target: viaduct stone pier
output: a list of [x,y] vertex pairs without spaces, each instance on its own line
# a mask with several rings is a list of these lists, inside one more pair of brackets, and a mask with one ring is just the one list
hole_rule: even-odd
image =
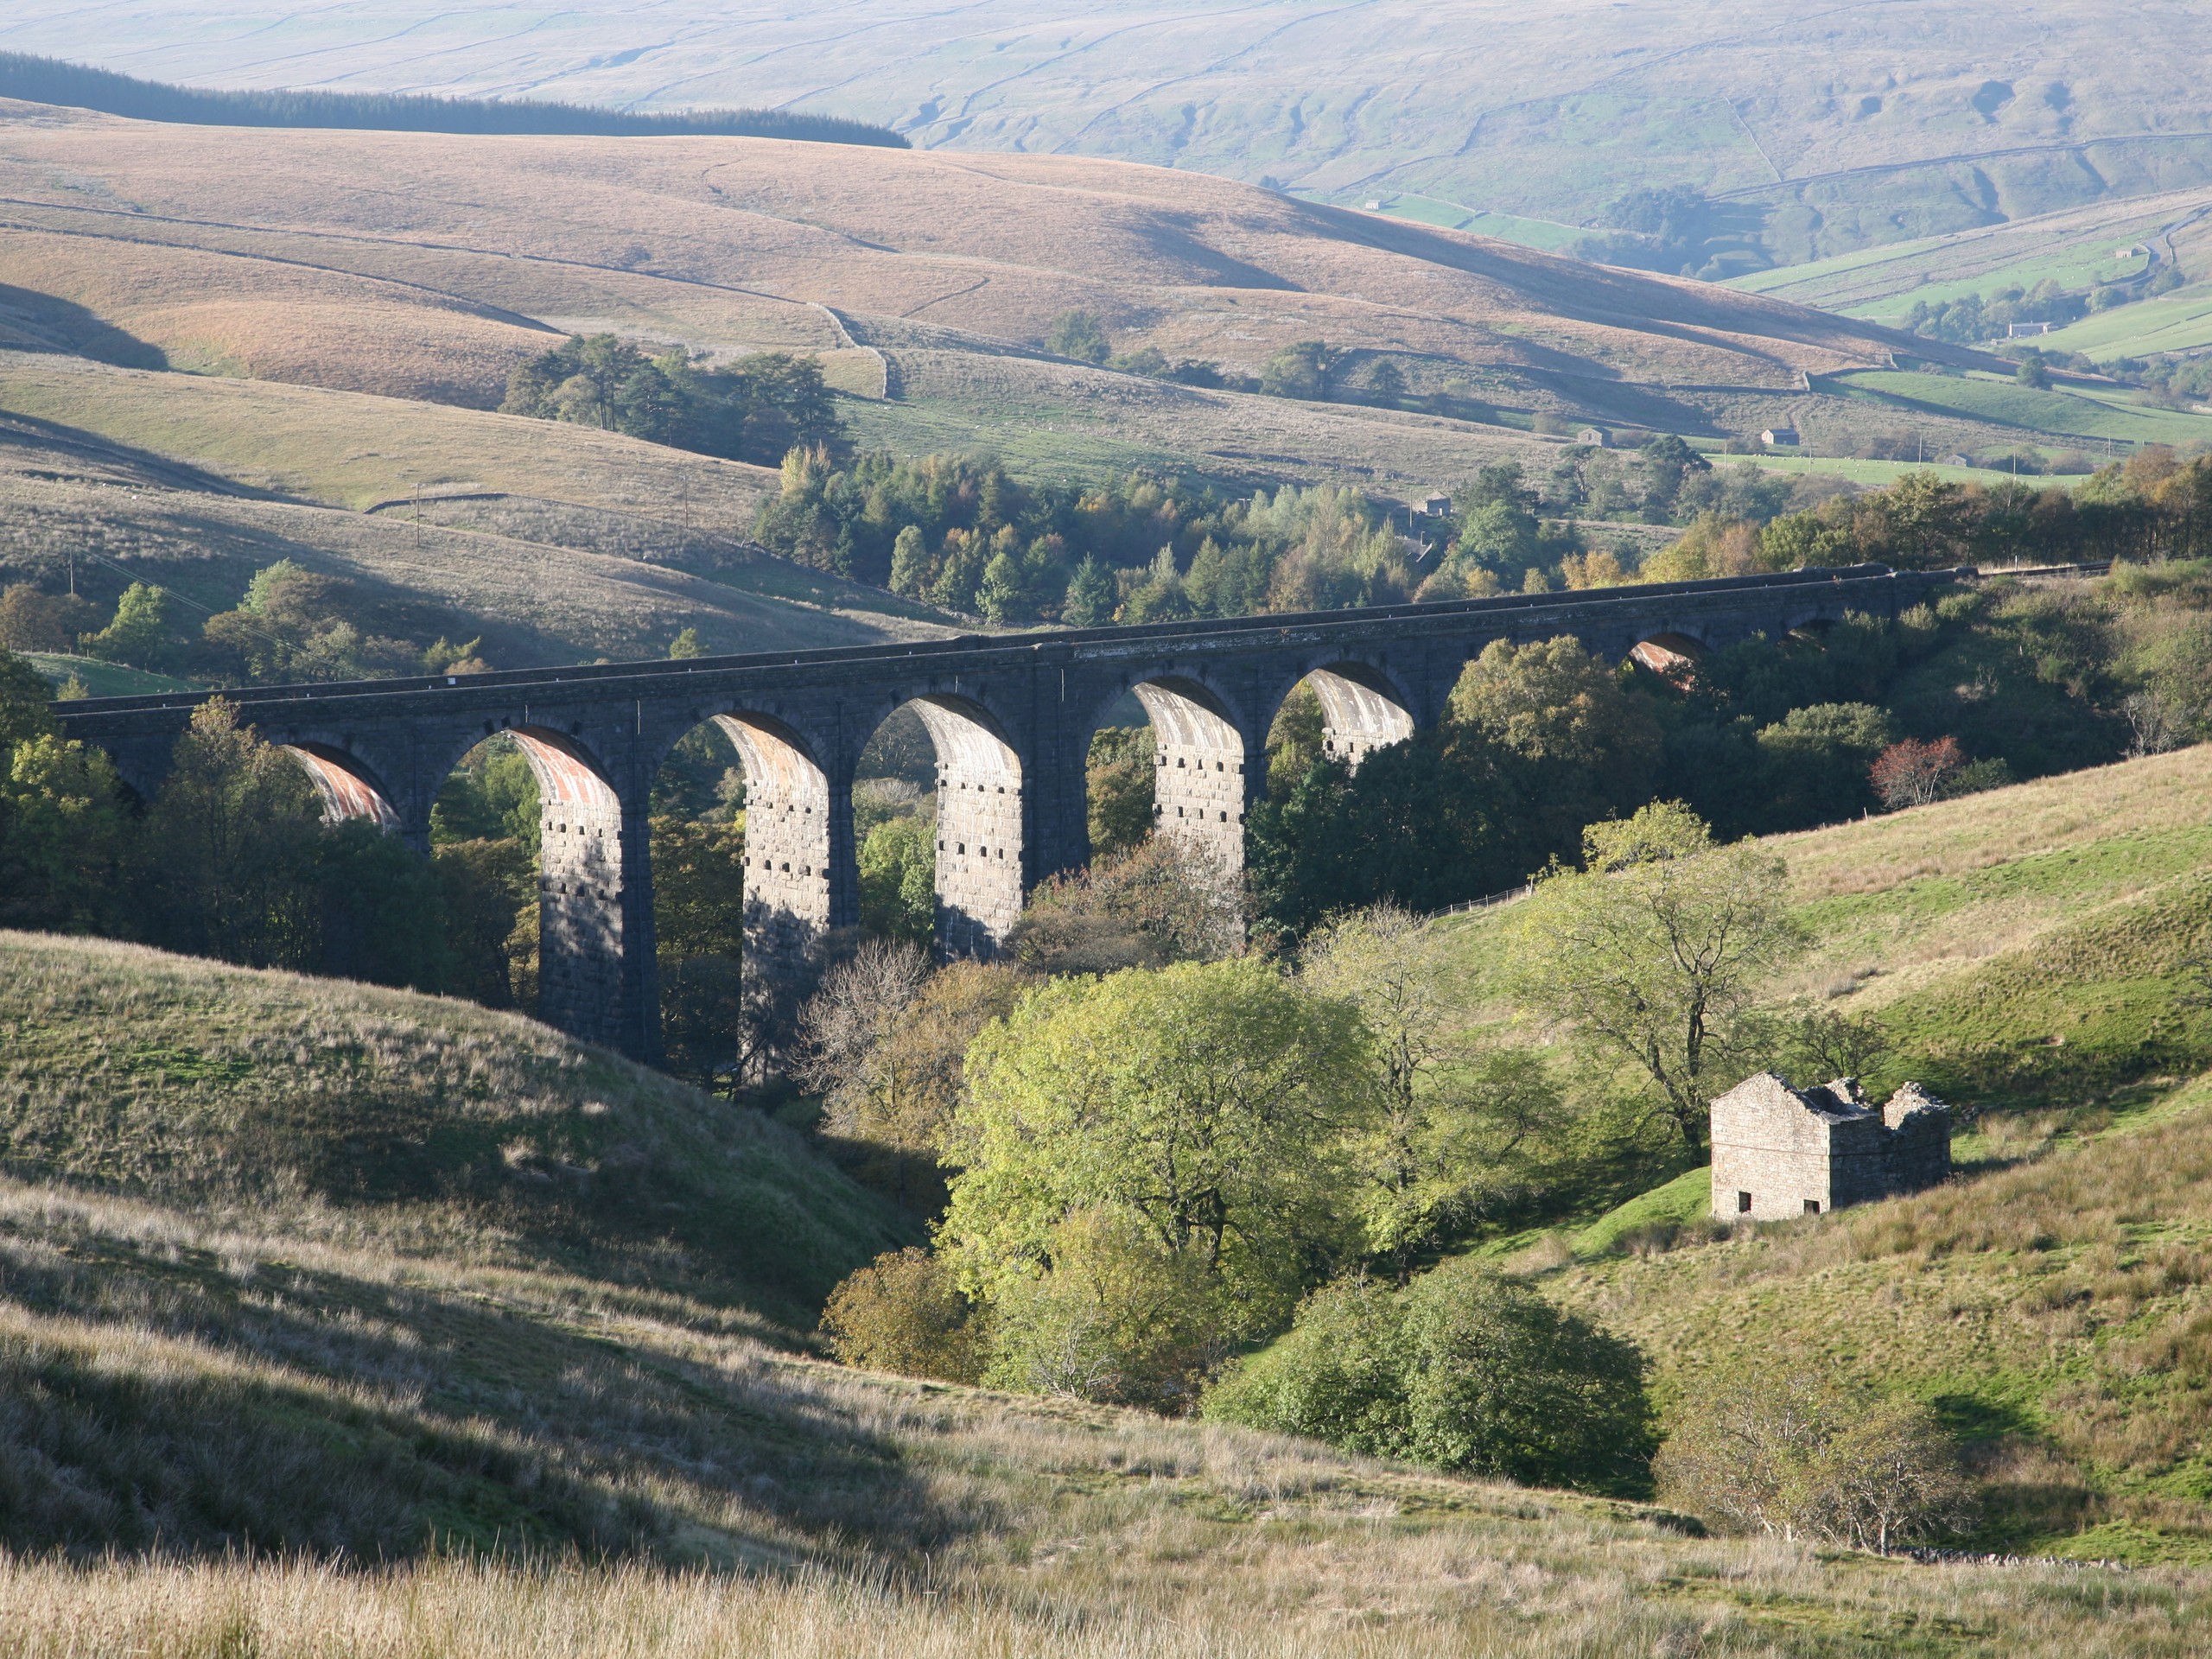
[[[788,967],[821,932],[858,921],[858,885],[850,791],[863,747],[893,711],[912,704],[936,746],[938,937],[946,954],[988,955],[1009,931],[1032,886],[1088,861],[1086,761],[1091,732],[1132,691],[1147,710],[1155,738],[1157,825],[1240,866],[1245,811],[1262,785],[1264,738],[1284,698],[1310,680],[1323,709],[1328,750],[1352,761],[1437,721],[1465,664],[1492,641],[1575,637],[1592,652],[1617,660],[1643,643],[1688,652],[1832,623],[1853,612],[1890,618],[1969,572],[1904,573],[1859,566],[1713,581],[1314,613],[982,637],[854,648],[226,691],[266,740],[289,750],[313,777],[330,817],[369,817],[427,852],[435,794],[470,748],[499,733],[518,742],[537,776],[542,799],[541,1015],[575,1035],[652,1059],[659,1046],[647,801],[657,774],[677,741],[705,721],[716,722],[740,753],[747,782],[745,871],[748,972]],[[106,749],[132,787],[150,795],[201,695],[75,700],[54,706],[67,735]]]

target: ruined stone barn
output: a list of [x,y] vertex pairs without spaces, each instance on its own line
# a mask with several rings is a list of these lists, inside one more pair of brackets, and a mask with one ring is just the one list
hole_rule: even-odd
[[1715,1217],[1772,1219],[1822,1213],[1848,1205],[1920,1190],[1948,1178],[1951,1115],[1948,1108],[1913,1082],[1904,1084],[1878,1109],[1866,1099],[1855,1079],[1847,1078],[1799,1090],[1774,1072],[1760,1072],[1711,1103],[1712,1204]]

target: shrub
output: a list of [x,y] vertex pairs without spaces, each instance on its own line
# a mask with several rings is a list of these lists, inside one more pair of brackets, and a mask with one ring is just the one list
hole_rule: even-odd
[[1943,796],[1948,780],[1961,769],[1965,760],[1955,740],[1948,736],[1929,743],[1908,738],[1885,747],[1870,769],[1870,779],[1885,805],[1892,810],[1927,804]]
[[1683,1409],[1653,1465],[1661,1496],[1725,1526],[1877,1549],[1958,1529],[1970,1522],[1974,1508],[1953,1445],[1932,1412],[1915,1401],[1872,1394],[1829,1370],[1741,1359],[1685,1392]]
[[1049,1242],[1049,1268],[1001,1286],[994,1302],[991,1357],[984,1379],[996,1387],[1179,1414],[1189,1410],[1228,1351],[1223,1333],[1230,1323],[1221,1278],[1194,1252],[1168,1250],[1141,1222],[1122,1211],[1089,1211],[1074,1214],[1056,1226]]
[[1578,1315],[1560,1310],[1532,1289],[1469,1263],[1452,1262],[1419,1278],[1402,1294],[1359,1283],[1329,1287],[1306,1300],[1290,1334],[1243,1365],[1206,1396],[1208,1417],[1317,1437],[1354,1451],[1409,1459],[1440,1469],[1605,1491],[1639,1486],[1654,1442],[1641,1352]]
[[924,1249],[909,1248],[883,1254],[842,1281],[830,1294],[822,1316],[821,1325],[836,1357],[852,1366],[957,1382],[975,1382],[981,1374],[981,1325],[971,1305],[960,1294],[944,1266]]

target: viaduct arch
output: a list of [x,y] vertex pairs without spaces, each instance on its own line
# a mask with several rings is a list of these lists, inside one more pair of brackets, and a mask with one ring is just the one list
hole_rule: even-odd
[[[552,1024],[645,1059],[659,1052],[647,804],[660,764],[688,731],[712,720],[738,749],[747,783],[747,932],[753,971],[786,972],[822,932],[858,920],[851,789],[862,747],[894,709],[913,705],[937,748],[938,940],[947,954],[988,955],[1005,939],[1031,887],[1089,860],[1085,766],[1090,734],[1112,702],[1133,690],[1148,711],[1155,737],[1157,828],[1241,865],[1245,812],[1265,782],[1257,758],[1276,709],[1301,681],[1317,691],[1329,751],[1353,763],[1437,721],[1463,666],[1492,641],[1575,637],[1592,653],[1618,660],[1642,645],[1711,650],[1864,613],[1892,617],[1973,571],[1905,572],[1867,565],[1770,575],[1347,611],[985,637],[855,648],[226,691],[247,719],[306,766],[330,817],[367,817],[426,851],[436,788],[470,747],[500,732],[518,741],[539,780],[543,835],[541,1010]],[[126,782],[150,797],[201,695],[72,700],[53,707],[66,735],[106,748]]]

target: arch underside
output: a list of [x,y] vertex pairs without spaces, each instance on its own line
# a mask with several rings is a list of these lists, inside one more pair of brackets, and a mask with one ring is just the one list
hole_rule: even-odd
[[1638,640],[1629,653],[1631,659],[1652,672],[1671,678],[1684,676],[1707,649],[1703,641],[1684,632],[1669,631],[1649,634]]
[[297,743],[281,746],[308,777],[320,799],[324,822],[334,824],[352,820],[368,821],[390,834],[400,830],[400,818],[383,791],[351,758],[334,748],[315,743]]
[[746,783],[744,906],[747,972],[802,969],[817,941],[836,923],[830,801],[827,776],[791,729],[769,717],[742,712],[714,716],[714,721],[739,753]]
[[1415,728],[1412,716],[1378,675],[1357,664],[1340,664],[1317,671],[1307,677],[1322,710],[1325,753],[1356,769],[1371,753],[1411,738]]
[[1242,870],[1246,804],[1246,752],[1243,736],[1211,693],[1192,681],[1165,679],[1138,683],[1134,689],[1152,724],[1155,746],[1154,827],[1157,833],[1174,838],[1232,872]]
[[988,957],[997,953],[1020,918],[1024,894],[1023,780],[1019,759],[980,707],[953,696],[925,696],[912,704],[928,732],[937,756],[936,896],[938,947],[944,956]]

